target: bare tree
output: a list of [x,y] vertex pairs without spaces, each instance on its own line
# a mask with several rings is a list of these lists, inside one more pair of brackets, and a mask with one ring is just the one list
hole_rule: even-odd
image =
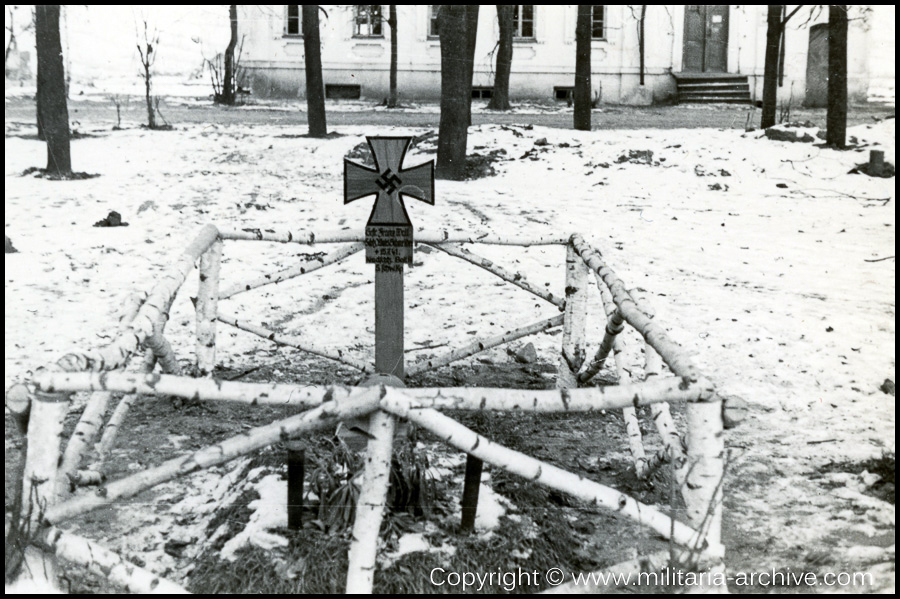
[[302,5],[302,30],[304,38],[305,63],[308,127],[309,137],[327,137],[324,86],[322,68],[319,23],[319,5]]
[[471,89],[471,72],[468,57],[469,36],[467,31],[469,26],[467,5],[440,5],[438,18],[441,41],[441,108],[436,171],[436,176],[442,179],[461,180],[465,179],[465,166],[468,126],[470,111]]
[[644,87],[645,84],[645,26],[647,9],[647,5],[641,5],[640,15],[638,21],[639,60],[639,84]]
[[785,16],[785,5],[768,5],[767,22],[766,53],[765,52],[761,124],[761,128],[765,129],[776,124],[777,96],[777,90],[779,75],[782,68],[782,52],[785,28],[788,22],[803,5],[798,5],[791,12]]
[[574,128],[578,130],[591,130],[591,37],[592,5],[578,5],[576,32],[576,57],[574,95]]
[[5,52],[5,67],[8,66],[8,60],[10,52],[17,49],[17,43],[15,34],[14,19],[15,14],[13,5],[7,5],[7,20],[6,29],[8,36]]
[[471,117],[472,93],[472,83],[474,76],[475,54],[476,48],[479,5],[465,5],[466,9],[466,62],[468,70],[468,102],[467,125],[471,127],[472,121]]
[[238,41],[238,26],[237,5],[230,5],[229,10],[230,32],[230,39],[225,51],[224,58],[224,72],[220,103],[231,106],[235,104],[236,89],[235,58],[235,51]]
[[828,101],[826,123],[826,141],[828,145],[838,148],[844,148],[846,143],[847,99],[847,44],[848,20],[847,5],[829,5],[828,39]]
[[142,35],[139,28],[137,35],[138,40],[136,45],[138,50],[142,68],[141,75],[144,81],[145,87],[145,98],[148,117],[148,129],[156,129],[157,126],[151,92],[152,67],[156,59],[160,37],[159,31],[155,29],[151,30],[147,19],[142,19],[143,29]]
[[70,137],[63,56],[59,29],[60,13],[60,5],[36,5],[35,11],[36,33],[36,43],[38,66],[38,118],[47,146],[47,165],[46,169],[48,176],[56,178],[66,178],[71,176]]
[[390,51],[389,95],[387,103],[387,108],[395,108],[399,105],[397,84],[398,58],[398,32],[397,5],[389,5],[389,15],[387,22],[391,32]]
[[499,37],[493,93],[488,107],[495,110],[510,110],[509,91],[512,58],[513,54],[514,25],[515,5],[496,5],[499,30]]

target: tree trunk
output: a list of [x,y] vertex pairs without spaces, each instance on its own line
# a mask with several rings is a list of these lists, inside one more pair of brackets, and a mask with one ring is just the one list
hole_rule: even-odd
[[829,5],[829,28],[828,101],[826,125],[826,141],[828,145],[838,148],[843,148],[846,144],[847,96],[847,36],[848,26],[847,5]]
[[576,30],[576,56],[574,98],[574,129],[590,131],[591,127],[591,27],[592,5],[578,5],[578,10]]
[[46,141],[43,129],[43,125],[40,114],[41,112],[41,99],[42,95],[41,76],[40,62],[38,60],[36,71],[36,114],[37,138],[41,141]]
[[493,92],[489,108],[497,110],[510,110],[509,95],[509,87],[513,49],[514,25],[514,15],[515,9],[514,5],[496,5],[499,28],[499,37],[494,86]]
[[156,129],[157,125],[155,117],[155,114],[152,103],[151,86],[151,74],[150,70],[151,66],[147,61],[144,64],[145,97],[146,107],[148,115],[148,129]]
[[221,92],[221,103],[229,106],[235,104],[235,67],[234,63],[235,51],[238,39],[238,30],[237,9],[237,5],[229,5],[229,15],[231,34],[229,42],[224,55],[224,69],[223,84]]
[[783,10],[783,5],[768,5],[766,45],[762,103],[761,128],[766,129],[776,124],[777,97],[777,79],[780,39],[782,27],[781,23]]
[[441,106],[436,175],[439,179],[463,180],[465,176],[465,166],[469,109],[471,94],[471,78],[468,59],[467,14],[467,5],[440,5],[439,24],[441,40]]
[[397,5],[389,5],[389,14],[388,23],[391,33],[390,77],[390,84],[389,96],[387,104],[388,108],[396,108],[399,104],[398,98],[397,81],[398,60],[397,13]]
[[60,5],[36,5],[36,39],[39,81],[38,117],[47,145],[47,174],[56,177],[67,177],[71,174],[70,137],[63,60],[59,25]]
[[304,39],[306,82],[306,91],[308,111],[308,119],[309,137],[327,137],[327,128],[325,106],[324,86],[322,70],[319,25],[319,5],[302,5],[302,28]]
[[466,57],[468,72],[467,80],[468,92],[467,125],[471,126],[472,122],[471,115],[472,93],[472,85],[474,74],[474,69],[479,5],[465,5],[466,9],[466,48],[467,52]]
[[640,74],[639,75],[639,82],[641,86],[645,86],[645,24],[647,5],[642,5],[641,10],[639,24],[639,58],[640,62],[639,67]]

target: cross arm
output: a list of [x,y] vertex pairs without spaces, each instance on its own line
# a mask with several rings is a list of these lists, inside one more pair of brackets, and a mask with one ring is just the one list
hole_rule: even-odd
[[402,183],[399,188],[400,194],[414,198],[424,202],[430,205],[434,205],[434,165],[433,160],[429,162],[406,169],[401,169],[400,176]]
[[346,158],[344,161],[344,205],[358,199],[371,195],[377,194],[380,190],[375,183],[375,179],[378,174],[377,170],[357,163]]

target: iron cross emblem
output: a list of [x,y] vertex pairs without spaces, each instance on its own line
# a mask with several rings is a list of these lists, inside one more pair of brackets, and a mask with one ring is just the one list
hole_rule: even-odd
[[402,168],[405,155],[412,141],[412,137],[368,137],[367,141],[375,161],[375,169],[344,159],[344,204],[372,195],[377,195],[366,228],[366,263],[376,263],[376,271],[402,271],[402,264],[412,264],[413,230],[404,202],[404,197],[410,197],[434,205],[434,162],[429,162],[406,169]]

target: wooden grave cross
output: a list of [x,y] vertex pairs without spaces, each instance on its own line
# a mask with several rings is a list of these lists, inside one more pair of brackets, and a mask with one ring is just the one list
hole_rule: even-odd
[[404,203],[404,197],[410,197],[434,205],[434,165],[432,161],[406,169],[402,168],[405,155],[412,141],[412,137],[366,137],[375,163],[375,169],[344,159],[344,204],[372,195],[378,195],[366,225],[366,263],[375,263],[375,369],[377,373],[396,376],[402,381],[404,377],[403,351],[404,307],[403,264],[412,264],[413,252],[413,228]]

